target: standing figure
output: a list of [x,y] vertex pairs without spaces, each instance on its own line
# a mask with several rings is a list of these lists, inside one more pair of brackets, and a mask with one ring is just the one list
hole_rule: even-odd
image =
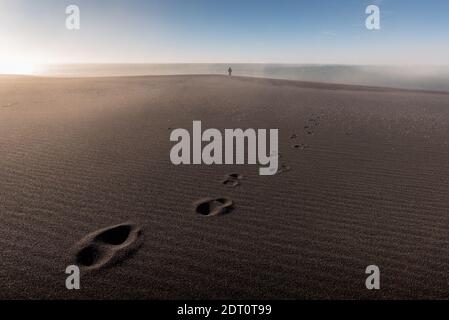
[[231,67],[230,66],[228,70],[229,76],[232,76],[232,71],[233,71]]

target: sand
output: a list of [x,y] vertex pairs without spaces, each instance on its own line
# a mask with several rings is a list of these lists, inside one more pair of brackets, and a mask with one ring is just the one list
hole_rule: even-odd
[[[68,79],[0,76],[0,298],[67,299],[269,299],[370,299],[449,298],[449,94],[221,76],[177,76]],[[200,120],[207,128],[278,128],[281,169],[276,176],[258,176],[258,166],[173,166],[169,157],[171,128],[191,128],[193,120]],[[81,291],[65,289],[65,266],[82,261],[99,268],[82,268]],[[381,291],[370,291],[365,288],[365,268],[373,263],[381,269]],[[77,258],[77,250],[86,243],[101,251],[101,259],[93,261],[85,252]],[[118,253],[117,263],[105,263],[104,257]],[[200,202],[211,201],[210,206]]]

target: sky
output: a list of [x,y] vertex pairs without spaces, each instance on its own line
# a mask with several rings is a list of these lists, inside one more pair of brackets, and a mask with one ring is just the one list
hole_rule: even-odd
[[[307,0],[225,0],[0,0],[0,67],[19,65],[42,63],[266,63],[313,64],[354,64],[449,65],[449,0]],[[365,26],[365,8],[371,4],[377,4],[381,11],[381,29],[376,31],[368,30]],[[79,6],[81,14],[80,30],[72,31],[65,28],[66,6],[75,4]]]

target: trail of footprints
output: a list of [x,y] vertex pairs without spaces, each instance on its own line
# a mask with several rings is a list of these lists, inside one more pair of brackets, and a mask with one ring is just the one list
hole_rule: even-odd
[[[307,135],[314,135],[315,133],[315,129],[319,126],[320,122],[320,116],[314,116],[309,119],[304,127],[305,130]],[[290,146],[294,149],[299,150],[305,150],[311,147],[308,144],[304,143],[297,143]],[[278,174],[280,174],[291,170],[291,167],[285,164],[280,164],[280,166],[278,170]],[[298,135],[294,132],[289,138],[290,140],[294,140],[298,139]]]
[[[214,216],[223,215],[231,212],[234,208],[234,203],[231,199],[224,197],[220,198],[208,198],[200,200],[194,203],[195,208],[195,212],[203,216]],[[232,173],[227,175],[222,181],[223,185],[233,188],[239,186],[243,177],[241,174],[236,173]]]
[[315,116],[317,117],[313,117],[308,120],[308,124],[305,125],[304,128],[305,129],[307,134],[310,135],[316,134],[315,133],[315,129],[319,126],[320,122],[320,116]]
[[[194,203],[196,213],[205,216],[216,216],[226,214],[230,212],[234,209],[234,202],[228,198],[223,197],[221,198],[207,198]],[[237,173],[230,173],[221,181],[223,185],[234,188],[241,185],[241,181],[244,177]],[[315,134],[315,130],[319,125],[320,116],[316,116],[309,119],[307,124],[303,127],[306,131],[307,135],[311,135]],[[290,171],[291,167],[284,163],[279,163],[277,174],[281,174]],[[292,145],[294,149],[304,150],[309,148],[308,144],[301,143]],[[290,136],[291,140],[299,138],[295,133]],[[277,154],[279,160],[282,158],[281,152]]]
[[[139,249],[143,242],[143,233],[140,227],[131,223],[125,223],[101,229],[92,233],[87,235],[76,244],[73,249],[73,256],[76,264],[85,270],[96,270],[112,266],[130,257],[135,251]],[[195,212],[202,216],[212,217],[226,215],[234,210],[234,201],[226,197],[220,197],[218,198],[208,198],[202,199],[194,203]],[[238,173],[229,173],[221,182],[225,187],[234,188],[240,186],[243,179],[242,175]],[[304,127],[308,135],[313,135],[319,124],[320,117],[318,116],[310,119]],[[277,174],[281,174],[290,171],[291,167],[284,163],[279,163]],[[310,147],[306,144],[293,144],[291,148],[303,150]],[[292,134],[289,139],[293,140],[298,138],[297,134]],[[278,159],[282,158],[281,153],[278,153]]]

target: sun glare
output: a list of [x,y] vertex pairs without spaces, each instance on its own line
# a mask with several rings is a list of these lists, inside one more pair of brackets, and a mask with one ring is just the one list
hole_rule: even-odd
[[36,67],[34,64],[28,62],[13,60],[2,60],[4,61],[0,61],[0,74],[8,75],[32,75],[36,73],[37,72]]

